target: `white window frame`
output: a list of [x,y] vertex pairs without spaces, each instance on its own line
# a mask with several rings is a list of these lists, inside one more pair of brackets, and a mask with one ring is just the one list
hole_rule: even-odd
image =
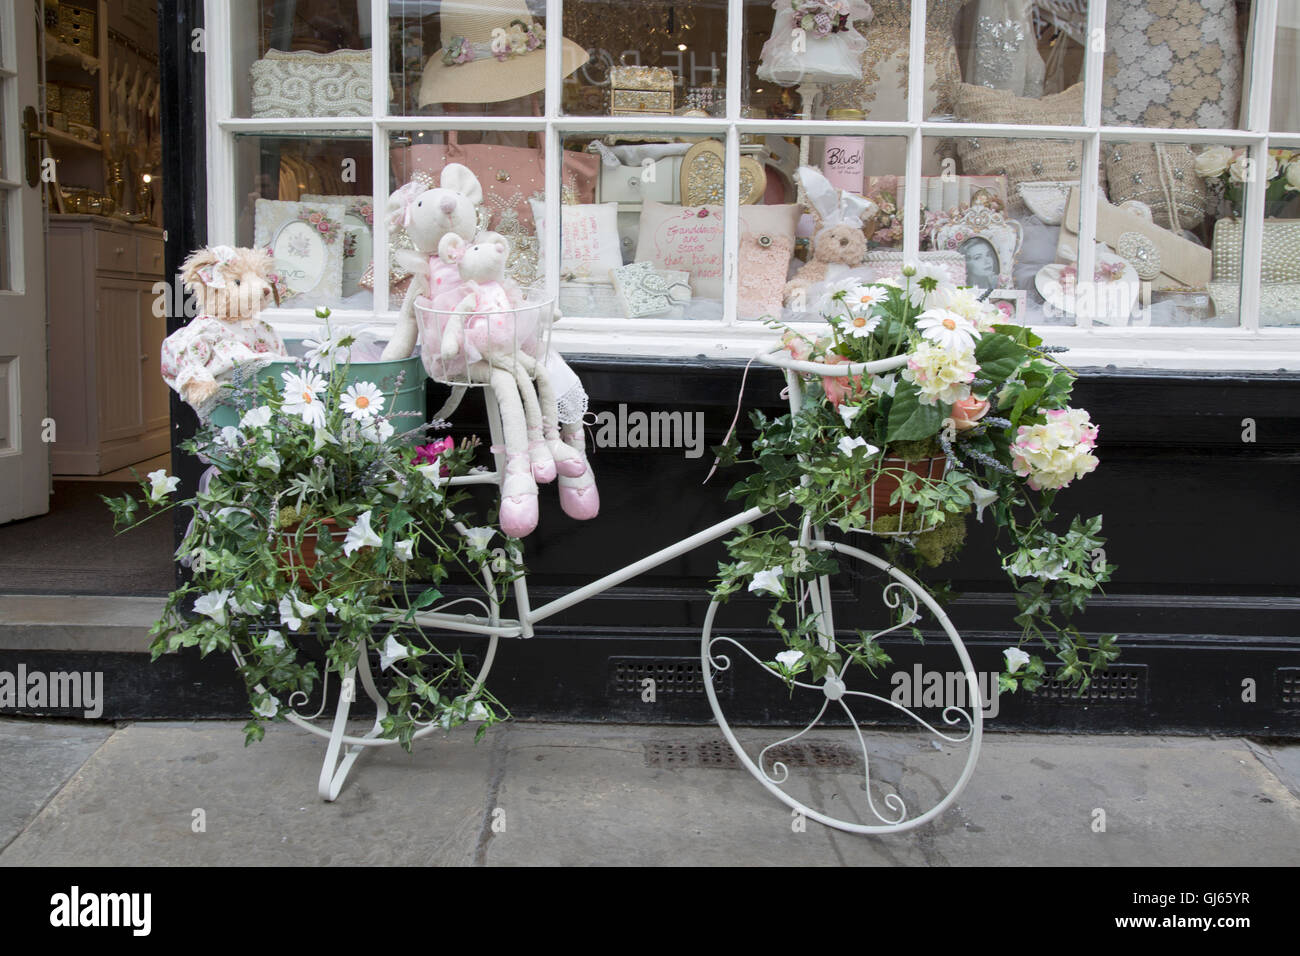
[[[559,182],[560,146],[566,134],[624,131],[675,132],[718,135],[726,147],[724,223],[725,237],[723,318],[716,321],[565,317],[554,329],[553,344],[564,352],[629,356],[747,358],[772,340],[772,332],[757,321],[737,319],[737,250],[739,150],[741,134],[815,135],[856,132],[908,138],[906,181],[919,181],[925,137],[971,136],[1066,139],[1083,143],[1083,169],[1095,172],[1081,177],[1079,274],[1090,275],[1093,269],[1098,167],[1102,140],[1169,141],[1198,145],[1247,146],[1260,169],[1270,147],[1300,148],[1300,132],[1269,132],[1273,52],[1279,0],[1255,0],[1253,55],[1242,81],[1251,83],[1245,128],[1236,130],[1164,129],[1101,125],[1103,43],[1089,43],[1085,60],[1084,122],[1078,126],[1023,126],[926,121],[924,114],[925,3],[913,3],[907,118],[906,122],[769,120],[741,118],[742,56],[726,56],[726,118],[569,116],[560,111],[561,43],[546,44],[545,112],[539,117],[409,117],[388,115],[388,0],[371,0],[373,95],[372,116],[313,119],[252,119],[233,116],[235,74],[231,54],[230,0],[205,0],[208,171],[208,242],[235,243],[237,134],[370,130],[375,181],[370,189],[382,211],[392,131],[508,129],[538,131],[546,144],[546,183]],[[1271,371],[1300,369],[1300,328],[1260,328],[1259,319],[1262,232],[1258,229],[1245,231],[1239,328],[1096,327],[1083,317],[1077,326],[1044,326],[1040,330],[1052,343],[1069,346],[1071,366],[1142,369]],[[546,189],[546,287],[559,287],[559,192]],[[906,189],[904,253],[914,257],[919,247],[920,188]],[[267,314],[286,335],[304,334],[317,326],[311,310],[284,308]],[[395,321],[394,311],[335,310],[339,320],[369,324],[381,330]],[[728,51],[742,50],[744,2],[733,0],[728,4]],[[1088,35],[1103,38],[1107,0],[1090,0]],[[1250,189],[1247,195],[1246,220],[1258,224],[1264,218],[1264,189]],[[557,37],[565,0],[547,0],[547,27]],[[388,302],[388,275],[376,269],[374,303]],[[382,214],[375,217],[374,249],[387,249],[387,225]]]

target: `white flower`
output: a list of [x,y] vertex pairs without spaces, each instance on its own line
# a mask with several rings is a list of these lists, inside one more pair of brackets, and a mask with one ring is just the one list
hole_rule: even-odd
[[319,396],[326,387],[326,381],[311,371],[305,371],[300,375],[286,371],[281,374],[285,384],[283,394],[284,400],[283,409],[287,414],[298,415],[305,423],[319,428],[324,426],[326,419],[326,412]]
[[897,378],[895,373],[888,373],[890,374],[872,376],[868,382],[869,390],[877,395],[884,395],[893,396],[897,385]]
[[325,607],[325,609],[329,615],[337,615],[339,610],[339,609],[332,601],[328,601]]
[[480,701],[476,701],[471,708],[467,717],[467,721],[485,721],[490,717],[490,713],[486,705]]
[[778,595],[784,595],[783,574],[783,566],[778,566],[755,573],[748,587],[749,592],[766,591]]
[[1046,411],[1046,423],[1029,426],[1020,426],[1010,448],[1013,468],[1017,475],[1027,478],[1029,487],[1036,490],[1065,488],[1071,481],[1094,471],[1099,461],[1093,453],[1099,429],[1091,423],[1088,412],[1082,409],[1066,408]]
[[1227,169],[1233,158],[1233,150],[1225,145],[1211,145],[1197,155],[1194,164],[1196,173],[1203,178],[1217,178]]
[[265,638],[261,641],[260,646],[265,649],[270,648],[270,649],[283,650],[287,647],[282,635],[278,630],[272,629],[268,629]]
[[233,449],[238,448],[244,437],[242,433],[234,426],[225,426],[220,430],[219,443]]
[[385,397],[377,386],[370,382],[357,382],[350,386],[340,400],[341,407],[355,420],[368,420],[382,411],[385,403]]
[[997,501],[999,497],[997,493],[972,482],[967,486],[977,510],[977,520],[982,523],[983,511]]
[[254,713],[265,718],[273,718],[278,713],[279,707],[278,699],[272,695],[268,695],[266,699],[254,708]]
[[1027,578],[1031,577],[1043,580],[1058,580],[1066,570],[1065,561],[1060,557],[1049,557],[1049,550],[1045,548],[1031,549],[1027,554],[1018,551],[1013,561],[1003,566],[1016,576]]
[[910,265],[914,272],[907,286],[910,303],[917,308],[922,307],[930,296],[936,296],[942,299],[950,293],[953,285],[946,270],[932,263],[922,262]]
[[282,624],[286,625],[292,631],[298,631],[304,620],[314,615],[318,609],[311,604],[299,601],[295,595],[289,594],[281,598],[278,605],[278,609]]
[[241,428],[247,428],[251,429],[269,426],[272,416],[272,409],[268,406],[259,406],[246,412],[241,418],[239,424]]
[[367,547],[379,547],[382,543],[381,537],[372,529],[371,524],[372,511],[368,510],[357,518],[354,524],[349,528],[344,541],[344,553],[349,556],[359,549]]
[[377,443],[384,443],[395,434],[395,427],[385,418],[372,418],[364,423],[360,429],[360,434],[368,440]]
[[465,537],[470,541],[471,547],[475,550],[481,551],[486,550],[488,543],[495,533],[494,529],[487,527],[474,527],[466,530]]
[[1029,663],[1030,657],[1028,654],[1018,648],[1008,648],[1003,651],[1009,673],[1015,673],[1023,666]]
[[227,600],[230,596],[230,590],[219,590],[205,593],[195,600],[193,607],[194,612],[207,616],[219,625],[224,626],[227,620],[226,612],[227,608]]
[[394,662],[409,658],[409,649],[390,634],[381,649],[380,656],[380,662],[381,670],[387,670]]
[[179,484],[180,478],[173,476],[167,476],[164,468],[148,473],[147,477],[151,484],[150,493],[150,501],[160,504]]
[[840,452],[851,457],[852,457],[855,449],[860,447],[865,449],[866,458],[878,453],[880,449],[870,444],[863,437],[858,437],[842,436],[837,445]]
[[1232,161],[1228,168],[1230,179],[1234,182],[1241,183],[1251,180],[1252,161],[1244,152]]
[[333,370],[338,362],[349,362],[350,356],[348,347],[340,347],[340,342],[352,334],[349,329],[341,329],[331,334],[326,326],[321,333],[319,339],[304,339],[303,344],[306,348],[305,356],[312,367],[324,370]]
[[881,320],[879,316],[874,316],[858,314],[850,314],[845,320],[845,330],[847,334],[856,337],[867,337],[879,326]]
[[433,463],[417,466],[415,470],[423,477],[435,486],[440,484],[446,479],[440,474],[442,465],[439,463]]
[[256,464],[259,467],[265,468],[273,473],[278,475],[280,471],[281,463],[277,452],[272,449],[257,459]]
[[1300,190],[1300,158],[1291,161],[1286,168],[1286,181],[1288,188],[1296,190]]
[[228,601],[228,605],[231,610],[241,614],[251,616],[259,613],[264,609],[265,605],[252,599],[240,600],[232,596]]
[[925,310],[917,319],[916,326],[927,340],[937,343],[950,352],[964,352],[974,348],[975,340],[980,334],[973,322],[956,312],[941,307]]
[[407,562],[413,559],[414,539],[406,539],[394,543],[394,554],[400,561]]
[[849,405],[845,403],[838,406],[838,411],[843,421],[846,428],[852,426],[850,425],[861,409],[861,406]]
[[924,340],[909,355],[908,364],[901,373],[904,379],[916,385],[920,393],[919,400],[921,404],[932,405],[939,401],[951,404],[969,396],[970,384],[980,366],[975,360],[973,350],[954,352]]
[[787,668],[793,668],[804,656],[804,652],[798,650],[791,649],[778,653],[775,658],[777,662],[783,665]]

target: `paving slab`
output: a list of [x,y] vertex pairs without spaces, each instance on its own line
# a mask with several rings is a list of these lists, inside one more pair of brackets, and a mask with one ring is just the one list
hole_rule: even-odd
[[0,850],[9,844],[86,761],[114,732],[112,725],[104,724],[7,719],[0,721]]
[[[263,742],[245,749],[237,722],[133,724],[112,734],[0,856],[0,864],[226,864],[673,865],[1300,865],[1300,801],[1253,743],[1240,739],[989,734],[974,776],[958,801],[932,824],[898,835],[857,837],[798,819],[731,758],[717,728],[516,723],[496,728],[476,747],[470,731],[418,742],[413,756],[391,747],[364,756],[336,803],[324,804],[314,793],[325,742],[294,728],[275,727]],[[962,770],[965,750],[920,734],[871,734],[872,792],[878,811],[890,815],[889,793],[898,795],[913,813],[934,803]],[[845,819],[871,820],[861,775],[837,759],[857,750],[851,735],[827,730],[791,766],[790,786],[805,800]],[[752,752],[783,734],[744,728],[737,733]],[[206,832],[193,832],[194,810],[203,809]]]
[[[394,746],[363,755],[335,804],[325,804],[315,792],[325,748],[324,740],[292,727],[274,727],[263,741],[245,748],[240,724],[228,722],[137,723],[116,732],[0,856],[0,865],[259,865],[472,864],[486,805],[491,738],[475,747],[471,732],[421,742],[410,756]],[[199,818],[205,830],[195,832]]]

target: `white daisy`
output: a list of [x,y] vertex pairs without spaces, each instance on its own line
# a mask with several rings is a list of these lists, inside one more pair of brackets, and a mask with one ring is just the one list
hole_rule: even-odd
[[922,262],[910,265],[913,271],[908,286],[909,299],[914,307],[922,307],[929,296],[935,295],[941,298],[948,294],[954,285],[944,269],[931,263]]
[[377,386],[370,382],[356,382],[348,388],[340,400],[341,407],[355,420],[368,420],[382,411],[385,403],[385,397]]
[[884,303],[888,296],[888,289],[878,285],[861,285],[855,287],[846,294],[845,299],[846,304],[855,312],[867,313],[876,306]]
[[871,334],[878,326],[881,320],[879,316],[875,316],[852,313],[845,318],[844,324],[845,332],[853,337],[865,337]]
[[784,594],[783,575],[783,567],[779,565],[772,568],[763,570],[754,574],[748,588],[750,592],[765,591],[778,595]]
[[364,512],[349,529],[344,542],[344,553],[349,556],[357,550],[367,547],[379,547],[382,543],[382,539],[371,527],[371,521],[372,511]]
[[980,332],[970,320],[957,313],[947,309],[938,308],[925,310],[918,318],[915,324],[925,338],[937,344],[948,352],[967,352],[973,350]]
[[325,380],[313,372],[305,371],[300,375],[286,370],[281,376],[285,384],[283,393],[284,401],[283,410],[288,414],[297,415],[307,424],[322,428],[326,420],[326,412],[319,395],[326,387]]

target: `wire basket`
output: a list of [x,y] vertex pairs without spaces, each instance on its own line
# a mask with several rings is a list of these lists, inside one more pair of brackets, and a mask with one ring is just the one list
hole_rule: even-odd
[[[898,458],[884,458],[882,464],[882,472],[868,487],[864,494],[868,496],[868,524],[863,528],[853,530],[860,533],[884,536],[909,537],[932,530],[937,526],[937,521],[930,520],[915,527],[903,528],[908,515],[915,515],[918,508],[916,504],[901,500],[891,505],[890,500],[900,483],[897,472],[906,470],[932,482],[941,481],[946,474],[950,463],[945,456],[939,456],[920,460],[906,460]],[[897,529],[885,530],[881,525],[893,523],[880,521],[887,517],[898,517]]]
[[421,358],[428,375],[437,382],[455,386],[483,386],[487,384],[491,366],[503,367],[513,372],[518,364],[533,379],[538,364],[547,360],[555,301],[554,297],[529,300],[514,309],[470,313],[436,309],[425,296],[415,299],[414,308],[420,330]]

